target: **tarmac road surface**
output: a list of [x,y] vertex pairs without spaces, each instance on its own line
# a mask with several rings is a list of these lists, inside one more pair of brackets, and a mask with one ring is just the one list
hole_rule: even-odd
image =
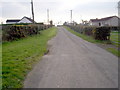
[[117,88],[118,86],[118,58],[112,54],[101,48],[76,36],[69,32],[64,28],[62,27],[58,27],[58,32],[56,36],[48,42],[49,52],[47,55],[43,56],[42,60],[40,60],[40,61],[27,76],[24,82],[24,88]]

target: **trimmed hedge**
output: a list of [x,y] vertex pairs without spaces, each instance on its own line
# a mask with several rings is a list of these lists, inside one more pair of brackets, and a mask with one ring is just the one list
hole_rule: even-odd
[[30,25],[8,25],[2,26],[2,32],[3,30],[2,35],[2,40],[5,41],[10,41],[18,39],[32,35],[41,33],[38,31],[42,30],[52,27],[51,25],[44,25],[32,24]]
[[120,26],[118,27],[116,26],[112,26],[110,27],[111,31],[119,31],[120,33]]
[[74,25],[76,26],[72,25],[66,25],[75,31],[79,33],[83,33],[84,29],[84,26],[80,25]]
[[110,37],[111,27],[104,27],[106,26],[100,27],[90,26],[76,25],[77,26],[70,25],[66,25],[75,31],[80,33],[83,34],[88,35],[94,37],[94,39],[99,40],[110,40]]
[[93,35],[96,40],[110,40],[110,31],[111,33],[110,27],[97,27],[95,30],[94,34]]

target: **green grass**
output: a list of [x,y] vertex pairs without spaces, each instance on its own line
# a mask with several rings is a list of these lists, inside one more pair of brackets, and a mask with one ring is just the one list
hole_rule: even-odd
[[[112,40],[110,41],[105,41],[95,40],[93,37],[82,34],[78,33],[74,31],[68,27],[64,26],[66,29],[77,36],[78,36],[87,41],[92,43],[96,43],[97,45],[97,43],[102,44],[106,44],[111,43],[111,41],[113,42],[118,42],[116,43],[112,43],[113,44],[117,46],[119,45],[117,44],[119,42],[118,39],[118,33],[116,32],[112,32],[111,34],[111,38],[110,39]],[[119,57],[120,57],[120,51],[119,51],[114,48],[109,48],[109,46],[106,50]]]
[[92,43],[102,43],[107,44],[105,43],[110,43],[110,41],[105,41],[95,40],[93,37],[82,34],[81,34],[77,32],[76,32],[68,27],[66,26],[64,26],[67,30],[79,37],[80,37],[85,40]]
[[30,70],[32,69],[33,65],[35,65],[36,62],[38,62],[47,50],[47,41],[52,38],[52,37],[56,35],[57,29],[58,28],[52,27],[47,30],[41,31],[41,34],[35,35],[33,35],[33,36],[18,40],[19,41],[8,42],[4,42],[2,45],[2,75],[3,73],[2,80],[2,87],[5,88],[19,88],[23,87],[23,82],[25,78],[25,77]]
[[108,51],[119,57],[120,57],[120,53],[118,52],[119,51],[113,48],[107,48]]
[[120,35],[120,33],[116,32],[111,32],[111,37],[110,38],[113,44],[117,46],[117,48],[120,44],[120,40],[119,42],[118,38]]
[[94,44],[95,41],[92,37],[84,35],[85,34],[81,34],[79,33],[74,31],[68,27],[64,26],[66,29],[77,36],[78,36],[84,39],[85,40],[90,41],[88,42],[93,42]]

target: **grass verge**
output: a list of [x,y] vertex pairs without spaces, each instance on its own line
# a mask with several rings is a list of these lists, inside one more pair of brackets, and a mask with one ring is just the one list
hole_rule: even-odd
[[81,37],[82,38],[87,41],[94,43],[103,43],[106,44],[111,42],[109,41],[105,41],[95,40],[93,37],[82,34],[81,34],[77,32],[76,32],[68,27],[66,26],[64,26],[66,29],[77,36]]
[[113,44],[117,46],[117,47],[120,46],[119,35],[120,37],[120,32],[113,32],[112,30],[111,35],[111,37],[110,38]]
[[[64,26],[67,30],[79,37],[80,37],[85,40],[89,42],[99,44],[97,43],[102,44],[110,44],[108,43],[114,44],[110,42],[112,41],[105,41],[95,40],[93,37],[82,34],[81,34],[77,32],[76,32],[68,27],[66,26]],[[110,47],[106,48],[106,50],[119,57],[120,57],[120,52],[114,48],[108,48]],[[114,38],[112,34],[111,38]],[[118,37],[118,36],[117,35],[117,37]]]
[[113,48],[107,48],[107,52],[108,51],[119,57],[120,57],[120,53],[117,52],[119,51]]
[[2,44],[2,88],[19,88],[23,87],[23,82],[25,78],[25,77],[30,70],[31,70],[33,65],[40,60],[40,59],[44,54],[47,50],[47,41],[52,38],[52,37],[56,35],[57,29],[58,28],[53,27],[51,28],[50,28],[46,30],[41,31],[41,34],[35,35],[22,39],[21,39],[17,41],[10,42],[6,42]]

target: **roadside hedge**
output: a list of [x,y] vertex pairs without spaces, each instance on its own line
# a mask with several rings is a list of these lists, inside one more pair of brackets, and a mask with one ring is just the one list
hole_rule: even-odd
[[90,26],[76,25],[75,26],[71,25],[66,25],[75,31],[79,33],[84,34],[90,36],[92,36],[94,39],[99,40],[110,40],[110,37],[111,27],[101,26],[103,27]]
[[95,30],[93,35],[96,40],[110,40],[110,31],[111,33],[110,27],[97,27]]
[[36,24],[32,24],[30,25],[6,25],[2,26],[2,40],[5,41],[10,41],[18,39],[32,35],[36,34],[40,34],[40,32],[38,31],[42,30],[52,27],[51,25],[42,25]]

